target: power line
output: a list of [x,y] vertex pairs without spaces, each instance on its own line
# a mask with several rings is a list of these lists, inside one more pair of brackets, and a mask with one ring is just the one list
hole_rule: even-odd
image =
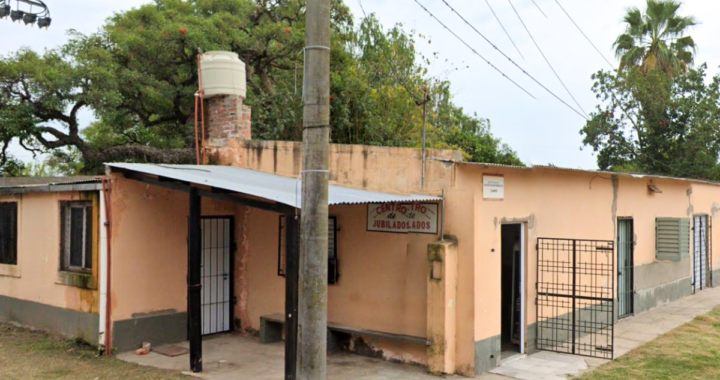
[[[581,111],[581,112],[585,113],[583,109],[564,83],[537,43],[514,6],[511,0],[508,1],[521,23],[533,42],[536,47],[556,77],[572,99]],[[584,118],[588,118],[587,114],[585,114]]]
[[596,46],[583,31],[579,26],[560,3],[558,2],[560,1],[556,0],[555,1],[561,9],[570,20],[584,37],[592,46],[595,50],[605,61],[610,67],[614,69],[615,67],[605,56]]
[[[615,67],[605,56],[590,39],[579,26],[559,2],[559,0],[554,0],[557,4],[574,25],[577,29],[594,49],[603,59],[610,67],[611,69],[615,69]],[[624,107],[622,107],[615,97],[616,96],[612,96],[613,100],[620,108],[627,117],[630,122],[637,128],[637,123],[630,115]]]
[[519,55],[524,59],[522,60],[526,59],[524,57],[517,46],[514,41],[505,28],[503,24],[497,15],[492,7],[489,2],[489,0],[485,0],[486,3],[490,9],[492,13],[500,25],[504,32],[511,42],[517,51]]
[[451,10],[453,12],[469,26],[496,50],[511,62],[515,66],[519,69],[532,80],[540,86],[546,91],[569,108],[580,116],[587,119],[587,117],[579,112],[550,90],[521,67],[494,44],[470,23],[458,12],[445,0],[442,0]]
[[548,17],[547,16],[536,2],[535,0],[532,0],[533,3],[543,15],[547,19]]
[[443,23],[432,13],[417,0],[413,0],[422,8],[433,18],[449,32],[454,36],[467,47],[476,55],[486,62],[490,66],[504,77],[511,82],[517,87],[534,99],[537,99],[533,95],[509,77],[484,57],[481,55],[466,42],[454,32]]

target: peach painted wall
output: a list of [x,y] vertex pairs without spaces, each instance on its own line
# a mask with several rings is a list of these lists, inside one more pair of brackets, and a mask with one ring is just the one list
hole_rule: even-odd
[[[426,308],[427,244],[438,239],[437,235],[379,233],[366,231],[366,205],[334,206],[329,212],[338,219],[338,253],[341,277],[338,283],[329,287],[329,321],[355,327],[416,336],[426,336]],[[186,235],[187,195],[125,179],[112,174],[113,227],[113,320],[131,319],[133,315],[172,310],[179,312],[186,311]],[[279,214],[204,200],[203,215],[236,215],[236,241],[238,245],[236,265],[243,260],[242,269],[236,271],[237,318],[243,319],[242,329],[258,330],[260,316],[284,311],[285,279],[277,275]],[[373,342],[389,358],[424,364],[426,347],[407,344],[400,345],[387,342]]]
[[[647,190],[648,179],[618,176],[615,183],[610,175],[548,168],[521,169],[471,164],[459,164],[455,187],[465,189],[474,189],[475,213],[475,340],[479,341],[500,334],[501,314],[500,304],[501,292],[501,224],[525,222],[526,230],[526,288],[527,324],[535,323],[535,292],[537,252],[535,246],[538,237],[616,240],[617,217],[633,217],[637,243],[635,247],[635,265],[640,266],[655,262],[655,217],[690,217],[694,214],[706,213],[714,216],[720,207],[720,186],[687,181],[660,179],[652,180],[664,193],[655,195]],[[483,200],[482,174],[502,174],[505,179],[505,198],[501,201]],[[713,241],[720,236],[717,231],[713,231]],[[688,265],[686,276],[690,276],[691,269]],[[715,269],[720,267],[716,262]]]
[[[187,269],[187,224],[188,198],[187,194],[144,184],[139,182],[125,179],[116,174],[111,174],[112,184],[112,271],[112,319],[116,321],[133,318],[133,314],[142,314],[172,310],[178,312],[186,311],[187,289],[186,279]],[[204,216],[235,216],[236,206],[203,198],[202,211]]]
[[[330,144],[330,182],[334,184],[364,189],[394,193],[422,192],[421,176],[422,164],[420,149],[336,144]],[[284,141],[232,140],[220,140],[225,146],[213,148],[211,140],[210,146],[215,152],[211,161],[213,164],[238,166],[295,178],[299,174],[302,163],[301,143]],[[448,188],[453,172],[452,162],[462,161],[461,153],[450,150],[427,150],[425,193],[439,194],[443,188]]]
[[[366,231],[366,205],[331,206],[329,215],[337,217],[339,230],[337,234],[340,278],[337,284],[328,287],[328,321],[354,327],[424,337],[426,333],[426,261],[427,244],[438,239],[436,235],[379,233]],[[278,226],[278,214],[251,209],[247,215],[248,229],[247,233],[249,253],[248,266],[248,309],[250,326],[244,326],[258,330],[260,316],[284,311],[285,280],[277,274]],[[426,355],[424,347],[375,342],[388,358],[424,363]]]
[[449,235],[457,239],[457,277],[456,332],[456,365],[458,373],[468,376],[474,376],[475,356],[475,288],[475,283],[477,259],[475,255],[475,248],[480,240],[475,233],[476,227],[474,191],[472,187],[466,188],[456,186],[445,193],[445,235]]
[[[391,193],[422,193],[439,195],[445,189],[448,212],[446,233],[456,236],[459,240],[458,251],[458,309],[456,322],[458,331],[457,350],[457,364],[459,372],[474,375],[474,291],[473,278],[474,254],[473,207],[473,189],[455,189],[455,162],[463,161],[460,152],[448,150],[427,150],[426,183],[424,190],[421,184],[422,159],[420,149],[330,144],[330,178],[331,184]],[[211,164],[234,165],[295,178],[301,170],[301,144],[296,142],[223,139],[209,143],[214,152]],[[399,252],[414,251],[423,252],[423,261],[429,239],[420,243],[410,243],[406,246],[398,245]],[[277,280],[264,278],[275,292],[284,292],[284,287]],[[408,316],[406,329],[419,329],[412,321],[416,316]],[[264,306],[269,312],[276,312],[283,309],[276,304]],[[413,357],[424,356],[424,350],[416,354],[413,347],[405,349]],[[388,327],[403,326],[396,319],[384,324]],[[376,316],[363,316],[373,325]],[[350,318],[352,313],[343,309],[340,314]],[[259,316],[255,315],[251,320],[253,325],[257,325]],[[335,317],[330,297],[330,318]],[[273,258],[262,258],[270,262],[276,263]],[[329,297],[336,293],[331,286]],[[350,265],[345,263],[341,255],[341,266]],[[371,234],[361,238],[375,239]],[[388,351],[403,351],[388,347]],[[366,217],[361,214],[359,223]],[[349,238],[339,236],[339,241]],[[271,244],[270,250],[278,249]],[[368,291],[364,288],[361,295]]]
[[93,265],[94,289],[82,289],[78,287],[62,284],[59,278],[60,258],[60,202],[74,200],[93,200],[95,220],[98,214],[98,192],[64,192],[62,193],[32,193],[1,197],[0,202],[17,202],[18,221],[17,266],[0,265],[0,295],[78,311],[97,314],[99,305],[97,288],[98,280],[98,246],[99,226],[95,222],[93,248]]

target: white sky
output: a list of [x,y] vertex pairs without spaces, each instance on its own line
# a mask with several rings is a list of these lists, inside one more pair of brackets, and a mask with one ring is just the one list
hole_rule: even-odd
[[[418,49],[427,55],[438,52],[440,57],[432,69],[434,74],[442,74],[449,67],[445,59],[460,69],[449,74],[456,100],[466,111],[491,120],[494,134],[510,145],[527,164],[553,164],[558,166],[591,169],[596,167],[595,158],[589,149],[581,150],[582,140],[579,132],[585,121],[532,81],[497,52],[459,18],[440,0],[418,0],[477,51],[538,99],[532,99],[491,68],[443,28],[412,0],[361,0],[366,13],[375,13],[386,28],[398,22],[431,38],[432,44],[418,43]],[[546,56],[587,114],[598,104],[593,93],[591,75],[600,69],[609,69],[608,65],[576,29],[554,0],[535,0],[547,17],[543,16],[531,0],[511,0]],[[55,47],[66,41],[66,30],[72,28],[87,33],[95,31],[113,12],[125,10],[149,2],[145,0],[110,1],[106,0],[46,0],[53,18],[51,29],[47,30],[10,23],[9,19],[0,20],[0,54],[4,55],[26,45],[36,50]],[[524,60],[516,51],[493,16],[484,0],[447,0],[451,5],[490,40],[544,85],[569,104],[576,106],[546,64],[506,0],[488,0],[522,53]],[[626,8],[634,5],[644,9],[644,0],[609,0],[594,2],[575,0],[558,0],[594,43],[612,63],[616,62],[612,48],[615,39],[624,29],[621,20]],[[708,62],[710,75],[717,73],[720,62],[720,47],[714,42],[720,33],[720,24],[711,21],[720,16],[720,2],[704,0],[687,0],[679,13],[683,15],[693,15],[702,23],[691,32],[699,47],[696,63]],[[345,0],[357,18],[362,15],[358,0]],[[30,155],[13,148],[13,153],[24,159],[31,159]],[[91,120],[92,114],[87,111],[82,117],[87,123]]]

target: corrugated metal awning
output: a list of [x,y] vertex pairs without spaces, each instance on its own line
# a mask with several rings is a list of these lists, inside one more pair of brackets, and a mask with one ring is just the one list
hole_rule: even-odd
[[[215,188],[244,194],[273,201],[301,209],[301,180],[232,166],[194,165],[141,164],[127,163],[108,163],[107,166],[139,173],[157,176],[162,178],[208,186]],[[329,185],[329,205],[406,202],[441,201],[440,197],[416,194],[400,195]]]
[[90,176],[69,176],[67,177],[6,177],[0,178],[0,195],[7,195],[40,192],[52,192],[93,191],[101,189],[100,180],[98,177]]

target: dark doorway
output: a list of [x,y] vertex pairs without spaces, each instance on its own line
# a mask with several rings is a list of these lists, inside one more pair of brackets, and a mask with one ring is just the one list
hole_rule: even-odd
[[502,349],[502,360],[521,352],[520,346],[521,342],[521,320],[522,316],[521,309],[521,257],[522,247],[521,224],[502,225],[501,234],[501,246],[502,262],[501,283],[502,327],[501,339]]

